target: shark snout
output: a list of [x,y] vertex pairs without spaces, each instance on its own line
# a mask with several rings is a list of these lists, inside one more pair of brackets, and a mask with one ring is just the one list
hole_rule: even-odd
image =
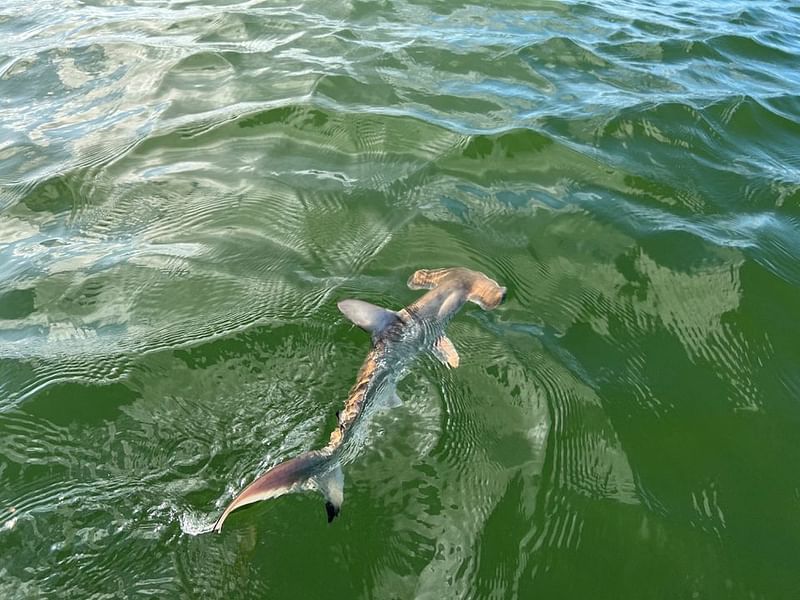
[[500,303],[501,303],[506,300],[507,292],[507,288],[505,287],[501,287],[500,290]]

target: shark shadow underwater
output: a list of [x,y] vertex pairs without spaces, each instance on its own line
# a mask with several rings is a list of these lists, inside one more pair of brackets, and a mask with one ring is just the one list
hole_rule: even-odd
[[482,273],[461,267],[435,270],[418,270],[408,280],[409,288],[430,290],[412,304],[395,312],[358,300],[344,300],[338,303],[339,310],[351,321],[371,334],[371,347],[350,391],[343,409],[337,413],[338,424],[325,447],[307,452],[281,463],[264,473],[235,497],[216,522],[214,530],[219,532],[230,513],[243,506],[296,491],[317,490],[325,496],[328,523],[338,515],[343,501],[343,479],[342,466],[352,460],[363,446],[367,421],[375,410],[400,405],[395,388],[418,355],[424,351],[429,351],[448,367],[455,368],[459,363],[459,355],[443,330],[455,314],[467,301],[475,303],[485,310],[495,309],[503,300],[507,289]]

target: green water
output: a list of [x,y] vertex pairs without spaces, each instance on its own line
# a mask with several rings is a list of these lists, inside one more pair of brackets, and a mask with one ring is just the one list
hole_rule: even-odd
[[[471,4],[448,0],[216,2],[6,1],[0,7],[0,347],[0,598],[301,598],[800,599],[800,7],[791,1],[503,1]],[[230,499],[266,467],[325,442],[368,348],[368,336],[342,319],[335,302],[350,296],[398,309],[420,295],[404,286],[414,269],[459,265],[481,270],[510,289],[506,303],[491,314],[467,305],[447,329],[462,359],[453,371],[424,356],[399,387],[404,406],[376,416],[363,453],[346,468],[342,516],[329,526],[319,494],[291,495],[236,512],[220,536],[207,532]]]

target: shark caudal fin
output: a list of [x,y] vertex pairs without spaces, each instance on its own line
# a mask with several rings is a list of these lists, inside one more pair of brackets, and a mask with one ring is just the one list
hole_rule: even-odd
[[326,510],[329,523],[338,515],[343,501],[343,475],[339,464],[329,466],[330,456],[313,450],[286,461],[269,470],[244,489],[226,508],[215,524],[214,530],[219,533],[227,517],[236,509],[259,501],[277,497],[292,492],[317,488],[326,498]]

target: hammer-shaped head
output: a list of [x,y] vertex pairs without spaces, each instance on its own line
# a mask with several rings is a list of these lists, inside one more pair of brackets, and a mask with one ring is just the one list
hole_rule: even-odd
[[456,268],[433,269],[424,269],[418,270],[412,274],[408,281],[408,288],[413,289],[432,289],[441,285],[462,286],[466,293],[466,299],[477,304],[486,311],[496,308],[504,299],[507,291],[505,287],[501,286],[495,281],[482,273],[457,266]]

